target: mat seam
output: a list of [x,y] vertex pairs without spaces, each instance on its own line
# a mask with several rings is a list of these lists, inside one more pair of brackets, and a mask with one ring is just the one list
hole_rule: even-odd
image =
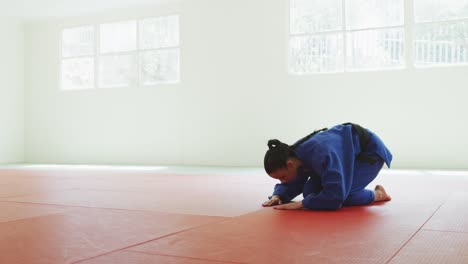
[[390,257],[388,261],[385,262],[385,264],[387,264],[391,262],[402,250],[421,230],[424,230],[423,227],[439,210],[445,203],[446,201],[445,201],[438,206],[438,207],[428,218],[411,236],[394,254]]
[[155,241],[164,238],[181,233],[212,224],[216,223],[220,223],[226,221],[231,220],[231,218],[227,219],[223,219],[219,221],[215,221],[211,223],[204,224],[194,227],[175,232],[165,235],[152,239],[145,241],[132,245],[121,248],[104,253],[91,257],[73,262],[71,263],[73,264],[78,263],[99,257],[110,254],[115,252],[125,250],[134,247],[147,243]]

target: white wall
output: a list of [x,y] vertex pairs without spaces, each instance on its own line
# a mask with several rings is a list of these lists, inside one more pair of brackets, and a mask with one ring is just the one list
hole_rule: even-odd
[[[468,105],[463,103],[468,94],[467,90],[468,66],[459,67],[301,76],[289,76],[286,71],[287,19],[286,1],[256,0],[186,0],[178,4],[120,12],[114,12],[87,18],[58,20],[29,24],[26,33],[26,104],[26,161],[31,162],[61,163],[174,164],[247,166],[261,166],[268,138],[278,138],[290,143],[315,129],[347,121],[357,122],[377,132],[394,153],[394,168],[429,168],[468,169],[468,139],[465,135],[468,125],[464,120]],[[112,89],[60,92],[58,84],[60,28],[66,26],[173,13],[179,13],[181,21],[181,83],[150,88]]]
[[23,83],[24,63],[23,50],[24,38],[22,24],[17,20],[9,18],[0,18],[0,114],[0,164],[5,163],[19,163],[24,161],[24,87]]

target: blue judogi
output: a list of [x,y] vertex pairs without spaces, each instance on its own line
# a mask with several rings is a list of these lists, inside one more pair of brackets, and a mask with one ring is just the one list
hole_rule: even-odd
[[295,148],[294,152],[303,164],[298,170],[297,177],[291,182],[276,185],[273,195],[279,195],[283,202],[289,202],[302,192],[304,197],[302,203],[305,208],[321,210],[334,210],[347,205],[365,205],[374,201],[374,191],[364,189],[378,174],[384,163],[389,167],[393,156],[378,136],[369,130],[370,139],[363,155],[377,157],[376,162],[372,164],[355,158],[361,151],[359,136],[353,129],[351,125],[338,125],[330,129],[313,136]]

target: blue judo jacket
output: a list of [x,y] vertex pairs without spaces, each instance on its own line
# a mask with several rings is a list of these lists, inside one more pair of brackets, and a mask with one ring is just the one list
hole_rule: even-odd
[[[307,195],[302,202],[304,207],[309,209],[332,210],[340,208],[346,198],[349,194],[353,181],[353,177],[359,177],[353,173],[357,156],[361,151],[359,136],[356,131],[353,130],[351,125],[337,125],[328,130],[319,133],[313,136],[295,148],[294,152],[301,161],[302,165],[298,170],[297,176],[294,181],[275,185],[274,191],[273,195],[279,195],[283,202],[288,202],[303,192],[304,185],[308,180],[322,185],[319,192],[313,193]],[[370,140],[363,154],[374,156],[377,155],[390,167],[392,155],[378,136],[369,130],[367,130],[370,135]]]

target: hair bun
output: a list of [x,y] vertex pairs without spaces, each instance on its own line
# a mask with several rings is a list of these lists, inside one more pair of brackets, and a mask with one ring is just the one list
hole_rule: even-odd
[[268,141],[268,144],[267,144],[270,150],[278,147],[281,143],[279,140],[275,139],[272,139]]

